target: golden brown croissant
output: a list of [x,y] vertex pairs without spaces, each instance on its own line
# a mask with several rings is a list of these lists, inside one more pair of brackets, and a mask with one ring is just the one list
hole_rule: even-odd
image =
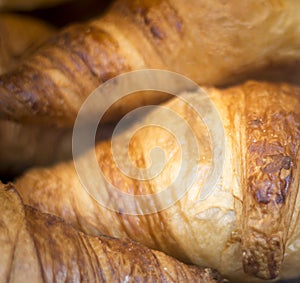
[[[78,110],[85,98],[101,83],[108,79],[126,71],[147,68],[155,68],[171,70],[185,75],[201,84],[223,85],[244,78],[248,72],[282,62],[292,62],[299,58],[300,38],[300,21],[299,16],[300,2],[295,0],[284,0],[214,1],[200,0],[186,1],[120,0],[102,17],[88,23],[74,25],[65,29],[19,68],[15,71],[0,78],[0,116],[23,121],[32,121],[39,123],[73,124]],[[138,102],[135,98],[127,102],[126,107],[131,108],[131,104],[142,103],[142,98]],[[159,102],[157,97],[153,97],[153,102]]]
[[[105,193],[104,187],[100,188],[95,175],[90,170],[90,160],[87,155],[77,159],[85,162],[87,178],[93,187],[88,189],[93,198],[82,186],[72,163],[62,163],[50,168],[38,168],[29,171],[16,182],[24,202],[46,212],[60,216],[84,232],[96,235],[100,233],[117,237],[128,237],[180,259],[194,264],[214,267],[230,280],[238,282],[260,282],[256,277],[268,279],[273,278],[291,278],[299,276],[300,250],[300,216],[299,175],[297,171],[299,167],[300,119],[300,89],[286,84],[259,83],[255,81],[223,90],[210,88],[206,90],[221,117],[225,133],[225,156],[223,172],[212,194],[205,201],[200,200],[202,188],[213,164],[210,136],[203,119],[197,115],[189,105],[180,99],[175,99],[163,105],[178,113],[190,125],[199,145],[199,154],[196,155],[192,147],[181,155],[181,148],[174,136],[151,122],[166,120],[178,130],[176,138],[181,137],[186,144],[192,141],[192,136],[176,122],[157,111],[150,113],[140,124],[149,126],[135,133],[137,127],[125,131],[114,138],[115,144],[121,148],[125,147],[128,136],[132,136],[128,151],[113,155],[110,141],[101,143],[96,146],[97,160],[106,179],[120,190],[129,194],[146,194],[159,192],[169,186],[175,190],[162,201],[171,201],[167,208],[156,213],[142,214],[151,202],[142,206],[138,202],[134,205],[138,215],[127,215],[123,209],[126,204],[123,198],[111,195],[105,207],[98,204],[93,197],[99,200]],[[166,165],[158,176],[139,181],[122,173],[116,162],[116,157],[123,162],[129,158],[139,168],[146,168],[152,164],[149,154],[154,146],[161,146],[165,153]],[[196,180],[186,194],[178,202],[174,181],[181,167],[181,156],[185,156],[189,160],[197,159],[198,165],[187,169],[196,174]],[[186,94],[196,103],[202,103],[200,93]],[[182,180],[189,180],[187,175]]]
[[55,29],[49,25],[39,20],[30,17],[18,15],[10,14],[4,14],[0,14],[0,74],[7,72],[13,69],[22,62],[25,58],[44,42],[49,37],[54,34]]
[[0,185],[0,217],[1,221],[0,232],[0,249],[1,253],[0,264],[0,282],[7,282],[126,282],[183,282],[224,282],[216,272],[208,268],[203,269],[195,266],[188,266],[158,251],[151,250],[140,244],[129,240],[119,240],[103,236],[97,237],[91,237],[77,231],[57,217],[48,214],[44,214],[28,206],[24,206],[20,198],[12,185]]

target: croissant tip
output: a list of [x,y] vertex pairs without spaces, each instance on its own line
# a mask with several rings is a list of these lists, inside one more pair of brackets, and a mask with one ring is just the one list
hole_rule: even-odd
[[273,252],[271,251],[267,254],[260,256],[249,251],[243,251],[243,264],[244,272],[248,274],[264,280],[269,280],[276,279],[279,275],[280,268],[281,264],[281,262],[276,260]]

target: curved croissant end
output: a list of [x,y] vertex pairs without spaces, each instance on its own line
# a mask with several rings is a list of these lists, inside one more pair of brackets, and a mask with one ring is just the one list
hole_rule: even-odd
[[[270,96],[263,95],[265,90],[249,83],[245,93],[246,106],[245,117],[246,132],[245,151],[246,156],[245,165],[245,179],[243,183],[244,188],[242,245],[245,271],[265,279],[272,279],[278,276],[283,259],[289,229],[299,188],[299,175],[297,171],[300,165],[300,153],[299,149],[300,139],[300,115],[298,109],[299,101],[295,101],[294,110],[284,101],[285,96],[280,96],[275,86],[269,89]],[[291,95],[287,88],[282,87],[282,92]]]

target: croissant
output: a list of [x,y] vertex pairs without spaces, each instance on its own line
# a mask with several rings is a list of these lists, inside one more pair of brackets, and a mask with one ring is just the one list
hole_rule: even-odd
[[[222,85],[232,83],[246,77],[248,73],[270,65],[299,60],[300,32],[299,16],[300,2],[291,0],[243,1],[215,1],[199,0],[185,1],[181,0],[167,1],[158,1],[118,0],[105,15],[86,23],[73,25],[63,30],[52,40],[16,70],[0,77],[0,116],[24,122],[47,124],[72,125],[79,109],[86,97],[101,83],[121,73],[132,70],[148,68],[166,69],[180,73],[203,85]],[[143,98],[129,100],[122,108],[123,114],[116,108],[111,119],[117,119],[134,106],[143,103]],[[151,103],[162,102],[155,96],[149,99]]]
[[[175,98],[163,105],[179,115],[191,127],[193,135],[170,116],[155,110],[131,127],[114,136],[112,140],[98,143],[95,150],[99,166],[108,183],[101,183],[93,170],[90,153],[80,156],[75,160],[82,162],[81,172],[72,162],[59,164],[52,167],[31,169],[16,181],[16,185],[25,203],[45,212],[59,216],[86,233],[94,235],[104,234],[120,238],[131,238],[149,247],[163,251],[183,261],[202,266],[208,266],[218,269],[221,274],[233,282],[261,282],[260,278],[266,279],[283,278],[294,278],[300,276],[299,268],[300,258],[300,216],[299,175],[296,170],[299,166],[300,120],[300,89],[290,85],[250,81],[244,84],[221,90],[206,87],[206,92],[216,108],[224,127],[225,154],[222,155],[222,139],[216,135],[219,160],[213,162],[213,149],[209,131],[204,121],[210,119],[210,108],[202,108],[209,118],[199,116],[190,105],[180,98]],[[166,162],[160,174],[146,178],[135,178],[130,175],[134,170],[126,163],[129,157],[132,163],[141,170],[151,166],[151,150],[158,145],[164,152]],[[119,194],[108,194],[108,202],[102,201],[104,193],[111,190],[111,185],[130,195],[156,194],[169,187],[171,192],[158,200],[154,198],[145,203],[137,200],[133,204],[133,209],[126,213],[126,198]],[[210,182],[212,192],[202,201],[201,195],[211,168],[222,165],[222,156],[224,157],[223,171],[215,186]],[[187,186],[191,175],[197,177],[183,196],[176,189],[176,176],[180,175],[183,157],[188,160],[186,175],[182,179],[182,187]],[[196,105],[203,103],[203,97],[197,92],[184,94]],[[175,127],[177,132],[172,134],[162,129],[166,127],[161,121],[168,121],[171,130]],[[127,151],[113,151],[112,142],[120,150],[128,144]],[[199,152],[195,151],[192,136],[196,137]],[[160,207],[157,211],[146,210],[151,206]],[[186,152],[181,152],[182,144],[188,145]],[[90,186],[82,185],[83,180],[88,181]],[[181,139],[181,143],[176,142],[174,136]],[[154,163],[161,164],[157,156]],[[123,173],[128,167],[130,172]]]
[[7,72],[15,68],[22,60],[36,49],[48,38],[55,33],[55,28],[49,25],[44,22],[30,17],[13,14],[4,14],[0,14],[0,74]]
[[0,142],[0,180],[8,180],[21,173],[27,168],[34,165],[37,166],[44,166],[52,164],[59,161],[71,159],[72,155],[72,129],[58,129],[54,127],[45,127],[24,125],[9,121],[0,121],[0,133],[1,137]]
[[201,283],[224,282],[215,270],[186,265],[158,251],[151,250],[135,242],[128,240],[119,240],[103,236],[91,237],[77,231],[57,217],[41,213],[34,209],[24,205],[12,185],[0,185],[1,212],[0,243],[1,256],[0,261],[0,278],[1,282],[38,282],[172,282],[197,282]]
[[[5,181],[11,180],[16,176],[22,173],[26,169],[32,166],[48,166],[57,162],[72,159],[72,128],[59,128],[48,126],[25,125],[10,121],[0,120],[0,180]],[[105,125],[103,133],[98,139],[104,139],[111,132],[110,125]]]

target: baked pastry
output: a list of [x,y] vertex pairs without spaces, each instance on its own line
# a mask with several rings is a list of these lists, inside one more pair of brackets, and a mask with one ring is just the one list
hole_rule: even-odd
[[[261,282],[261,279],[292,278],[299,276],[300,250],[300,197],[298,193],[299,183],[298,179],[300,131],[300,92],[299,88],[286,84],[261,83],[252,81],[238,86],[222,90],[206,87],[206,91],[217,109],[224,127],[225,143],[225,158],[223,164],[221,150],[215,160],[209,131],[203,121],[210,111],[205,108],[203,120],[183,99],[174,99],[163,105],[174,111],[191,126],[193,136],[185,128],[170,117],[155,110],[134,126],[116,136],[113,141],[119,149],[123,148],[131,137],[128,150],[113,154],[110,140],[96,145],[96,154],[100,168],[108,182],[127,194],[136,195],[157,193],[168,187],[172,189],[164,199],[153,199],[143,204],[137,200],[129,214],[126,213],[127,205],[125,199],[118,194],[108,194],[108,202],[101,205],[94,199],[101,200],[111,187],[108,183],[101,187],[98,176],[99,171],[92,171],[90,155],[86,154],[78,159],[84,161],[85,179],[76,172],[73,162],[59,164],[49,168],[38,168],[30,170],[17,180],[16,184],[24,202],[42,211],[60,216],[73,225],[86,233],[95,235],[104,234],[120,238],[127,237],[180,259],[197,265],[215,267],[227,278],[234,282]],[[141,180],[128,176],[133,170],[125,161],[129,158],[140,169],[151,167],[150,151],[159,145],[165,153],[166,164],[160,174]],[[208,189],[213,190],[206,200],[201,201],[201,192],[210,173],[210,168],[223,165],[222,175],[216,185]],[[183,156],[189,161],[186,174],[182,179],[183,188],[194,174],[196,178],[184,196],[179,200],[175,180],[181,169]],[[166,120],[177,129],[175,137],[181,139],[180,145],[173,136],[158,125]],[[203,103],[203,96],[196,93],[187,93],[185,97],[190,97],[195,105]],[[194,134],[199,146],[198,154],[190,143]],[[123,172],[116,160],[130,168],[128,174]],[[90,181],[89,194],[81,183],[84,179]],[[158,207],[158,212],[149,213],[147,209],[153,205]],[[217,135],[215,139],[221,143],[216,145],[222,149],[222,139]],[[184,153],[181,144],[190,145]],[[139,125],[150,125],[137,132]],[[163,208],[160,203],[168,203]],[[192,163],[195,157],[198,164]]]
[[12,185],[0,185],[1,216],[0,237],[0,249],[1,253],[0,264],[0,282],[12,281],[17,282],[25,282],[29,281],[34,283],[43,282],[140,282],[164,282],[168,281],[210,283],[224,282],[216,272],[208,268],[201,268],[193,266],[188,266],[160,252],[151,250],[138,243],[128,240],[119,240],[103,236],[91,237],[77,231],[57,217],[41,213],[34,209],[24,205]]

